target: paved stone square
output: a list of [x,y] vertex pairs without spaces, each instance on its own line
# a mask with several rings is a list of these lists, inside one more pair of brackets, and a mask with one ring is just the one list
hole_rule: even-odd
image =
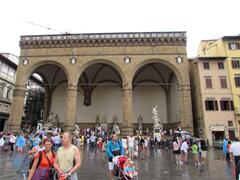
[[[144,156],[135,160],[138,168],[139,178],[141,180],[197,180],[203,180],[208,179],[215,180],[232,180],[234,172],[234,164],[227,164],[224,159],[222,152],[218,150],[211,149],[208,154],[208,165],[196,166],[193,164],[192,157],[190,157],[190,162],[186,165],[176,165],[174,159],[173,153],[164,149],[154,148],[156,149],[150,149]],[[99,152],[95,149],[90,149],[86,146],[82,151],[82,163],[81,168],[78,173],[79,180],[107,180],[107,160],[105,156],[105,153]],[[23,163],[27,164],[27,160],[24,160],[24,155],[15,153],[11,155],[5,152],[1,152],[0,157],[0,180],[20,180],[24,178],[16,174],[16,170],[24,167]]]

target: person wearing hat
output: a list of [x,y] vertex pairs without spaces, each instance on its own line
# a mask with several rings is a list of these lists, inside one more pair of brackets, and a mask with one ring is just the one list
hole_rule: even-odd
[[238,138],[236,136],[234,140],[234,141],[230,146],[231,160],[233,160],[233,155],[234,157],[234,159],[236,167],[236,180],[238,180],[239,174],[239,170],[238,165],[240,158],[240,143]]

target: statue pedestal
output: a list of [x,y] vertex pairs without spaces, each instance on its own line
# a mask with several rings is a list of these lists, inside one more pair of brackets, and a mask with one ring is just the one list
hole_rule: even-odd
[[160,126],[154,126],[153,128],[153,132],[154,140],[158,140],[156,141],[159,142],[161,141],[161,130]]

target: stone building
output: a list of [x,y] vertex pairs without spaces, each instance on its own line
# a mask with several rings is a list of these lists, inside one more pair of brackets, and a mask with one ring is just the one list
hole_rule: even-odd
[[227,65],[226,57],[222,57],[199,57],[195,59],[190,59],[190,79],[192,92],[193,112],[193,118],[195,134],[198,137],[205,137],[211,145],[216,141],[226,136],[233,139],[237,133],[236,123],[234,115],[233,98],[231,88],[229,75]]
[[228,74],[230,82],[229,83],[229,87],[231,87],[232,97],[233,95],[233,101],[235,113],[235,118],[237,122],[236,124],[238,128],[237,132],[239,137],[240,117],[240,35],[236,35],[238,36],[225,36],[221,38],[217,39],[206,40],[202,40],[200,43],[198,51],[198,56],[205,57],[216,57],[220,56],[222,57],[226,57],[226,69],[228,70]]
[[15,81],[15,77],[17,66],[17,64],[9,59],[5,54],[0,54],[0,131],[3,131],[5,123],[5,121],[9,118],[9,114],[11,105],[12,94],[14,86]]
[[21,50],[19,67],[17,71],[16,86],[13,95],[13,103],[9,120],[9,124],[12,129],[18,129],[21,124],[21,119],[23,112],[24,99],[26,92],[25,85],[30,76],[34,73],[40,76],[45,86],[45,95],[43,119],[47,119],[50,113],[57,114],[61,122],[66,130],[73,130],[76,123],[81,127],[94,127],[97,121],[105,121],[110,127],[116,117],[121,128],[123,134],[132,133],[137,127],[138,118],[141,116],[143,120],[143,128],[152,128],[153,123],[152,116],[152,107],[158,105],[160,118],[165,128],[171,128],[180,126],[184,129],[188,130],[192,130],[192,110],[188,63],[186,51],[186,32],[145,32],[143,33],[114,33],[80,34],[46,35],[26,36],[21,36],[20,45]]

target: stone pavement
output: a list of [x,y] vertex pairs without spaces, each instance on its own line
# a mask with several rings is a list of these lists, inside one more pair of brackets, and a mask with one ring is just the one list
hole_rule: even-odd
[[[192,161],[192,157],[190,157],[190,163],[186,165],[176,165],[174,160],[174,156],[171,151],[168,151],[164,149],[159,149],[155,148],[150,150],[141,157],[136,160],[140,180],[196,180],[203,180],[207,179],[214,180],[233,180],[233,164],[227,164],[224,160],[222,152],[218,150],[211,149],[208,154],[208,165],[195,166]],[[87,146],[82,152],[82,164],[81,168],[78,172],[79,180],[107,180],[107,160],[104,153],[99,152],[95,149],[89,149]],[[24,178],[16,174],[16,170],[24,168],[25,163],[27,167],[27,156],[24,161],[24,155],[16,153],[10,155],[5,152],[0,152],[0,180],[20,180]]]

